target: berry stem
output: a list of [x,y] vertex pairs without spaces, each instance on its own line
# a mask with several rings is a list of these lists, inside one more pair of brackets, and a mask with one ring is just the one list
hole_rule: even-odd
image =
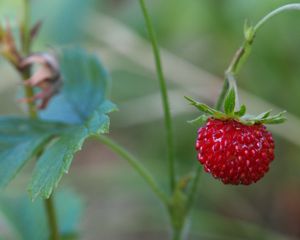
[[300,9],[300,3],[291,3],[293,4],[288,4],[280,7],[274,10],[268,14],[264,17],[255,25],[254,30],[256,32],[270,19],[275,16],[283,12],[288,11],[295,10],[299,11]]
[[216,110],[221,110],[224,103],[225,98],[229,89],[233,86],[236,90],[236,83],[235,78],[238,73],[250,54],[254,40],[259,29],[269,20],[275,16],[283,12],[287,11],[296,10],[300,10],[300,4],[294,3],[296,4],[288,4],[280,7],[271,12],[261,19],[254,27],[250,26],[250,27],[246,26],[245,33],[245,38],[243,43],[241,47],[237,51],[233,58],[233,59],[225,73],[225,79],[222,90],[219,96],[216,106]]
[[[22,24],[22,51],[25,56],[29,55],[31,51],[30,30],[30,0],[24,0],[24,14]],[[58,226],[55,208],[52,195],[49,198],[44,200],[44,203],[47,215],[49,227],[50,235],[50,240],[58,240],[60,239]],[[28,105],[28,113],[30,118],[34,119],[38,119],[38,112],[34,103],[35,102],[30,102],[26,105]],[[29,67],[24,70],[20,71],[23,80],[27,80],[30,76],[31,70]],[[26,97],[30,99],[34,94],[33,88],[29,86],[24,86]]]
[[161,60],[160,52],[155,34],[151,19],[149,14],[144,0],[139,0],[139,1],[144,18],[149,37],[152,45],[155,62],[156,66],[157,74],[160,86],[162,101],[164,112],[165,125],[166,131],[168,157],[170,185],[171,192],[173,192],[175,188],[176,180],[175,172],[174,157],[173,129],[169,103],[167,88],[167,85],[164,77],[162,65]]
[[160,188],[152,176],[140,162],[130,153],[124,148],[114,141],[107,137],[102,135],[100,135],[95,138],[99,140],[124,159],[128,161],[132,168],[136,170],[142,177],[156,195],[162,202],[166,207],[168,203],[168,198],[166,195]]

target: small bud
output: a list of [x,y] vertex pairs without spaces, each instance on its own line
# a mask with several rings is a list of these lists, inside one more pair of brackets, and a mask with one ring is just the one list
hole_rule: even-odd
[[41,102],[37,108],[42,109],[46,108],[48,104],[52,97],[58,93],[62,84],[60,74],[59,65],[57,59],[53,55],[46,53],[38,53],[29,56],[21,61],[19,68],[24,70],[28,67],[35,65],[40,65],[37,71],[34,72],[32,76],[28,79],[24,81],[24,84],[33,87],[37,87],[41,89],[41,91],[29,99],[23,99],[20,101],[30,102],[34,102],[40,100]]
[[249,25],[248,21],[245,21],[244,28],[244,35],[245,39],[249,42],[252,42],[255,34],[254,29],[255,28],[251,25]]

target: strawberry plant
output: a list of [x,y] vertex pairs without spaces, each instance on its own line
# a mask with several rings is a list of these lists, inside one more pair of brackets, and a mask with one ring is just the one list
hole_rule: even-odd
[[[269,169],[269,165],[273,161],[275,144],[272,135],[264,125],[281,123],[285,121],[284,112],[274,115],[267,111],[257,116],[247,114],[245,105],[239,106],[238,92],[236,77],[249,55],[258,32],[267,21],[279,13],[291,10],[300,10],[300,4],[291,4],[278,8],[267,15],[254,26],[246,24],[244,31],[244,42],[235,55],[225,74],[224,86],[214,108],[186,97],[189,103],[197,108],[201,113],[200,117],[190,122],[199,126],[196,147],[198,159],[200,163],[196,169],[192,169],[192,173],[181,176],[176,174],[172,118],[169,103],[167,84],[165,80],[159,48],[145,0],[138,0],[152,47],[160,89],[165,122],[167,153],[166,162],[168,169],[169,188],[166,192],[148,170],[131,153],[107,136],[109,129],[110,113],[117,110],[116,106],[109,98],[111,80],[108,72],[96,56],[78,47],[57,48],[53,51],[33,52],[32,46],[42,26],[40,22],[30,26],[30,8],[32,3],[28,0],[23,0],[24,14],[14,32],[9,21],[0,26],[0,51],[2,57],[12,65],[22,80],[23,96],[19,99],[19,103],[26,106],[28,116],[0,116],[0,184],[2,188],[8,185],[12,180],[29,161],[33,160],[34,165],[27,190],[33,203],[24,197],[13,201],[5,198],[7,208],[3,211],[19,231],[20,239],[54,240],[78,238],[77,223],[80,213],[80,202],[78,196],[68,191],[55,191],[62,178],[69,170],[75,154],[80,151],[85,141],[93,137],[124,158],[145,181],[161,202],[170,218],[171,236],[172,240],[181,240],[197,193],[197,188],[203,164],[205,171],[226,184],[238,184],[249,185],[261,179]],[[29,220],[23,216],[31,215]],[[39,223],[40,231],[35,229]],[[26,229],[19,226],[28,225]]]

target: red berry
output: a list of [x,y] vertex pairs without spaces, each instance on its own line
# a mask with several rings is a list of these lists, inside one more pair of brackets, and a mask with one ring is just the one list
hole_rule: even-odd
[[234,120],[225,120],[209,119],[205,125],[198,130],[198,137],[196,143],[196,149],[198,153],[198,160],[203,165],[206,172],[211,173],[214,178],[219,179],[226,184],[232,184],[236,185],[241,184],[247,185],[259,181],[269,169],[269,164],[274,158],[274,142],[271,133],[267,131],[265,126],[262,124],[257,124],[248,126]]

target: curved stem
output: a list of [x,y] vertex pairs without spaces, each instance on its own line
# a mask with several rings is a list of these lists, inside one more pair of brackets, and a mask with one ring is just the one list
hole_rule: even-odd
[[148,13],[146,5],[144,0],[139,0],[142,11],[145,21],[149,37],[152,45],[155,61],[160,87],[164,112],[165,125],[168,150],[168,156],[170,183],[170,188],[172,192],[174,191],[176,182],[175,170],[174,161],[174,152],[173,135],[173,131],[172,122],[169,103],[166,83],[163,72],[159,48],[157,42],[154,30],[152,24],[151,19]]
[[124,148],[114,141],[107,137],[102,135],[96,137],[96,139],[100,140],[102,143],[106,145],[112,150],[127,161],[141,176],[150,187],[152,190],[162,202],[166,205],[168,204],[168,198],[166,195],[160,188],[154,179],[151,175],[139,161],[131,154]]
[[257,32],[268,20],[277,15],[281,13],[286,11],[297,10],[299,11],[300,9],[300,3],[295,3],[291,4],[288,4],[278,8],[268,14],[259,21],[254,28],[254,31]]
[[[24,55],[27,56],[31,53],[30,30],[30,0],[24,0],[24,14],[22,24],[22,50]],[[52,196],[49,197],[51,198],[44,200],[44,203],[47,215],[49,227],[50,237],[51,240],[59,240],[60,238],[55,209]],[[38,112],[34,103],[35,102],[28,102],[28,113],[31,119],[38,119]],[[24,86],[25,90],[26,98],[30,98],[34,95],[34,91],[32,87],[28,86]],[[31,72],[31,68],[27,68],[21,72],[22,78],[23,80],[27,80],[30,76]]]
[[283,12],[287,11],[296,10],[300,11],[300,3],[293,4],[288,4],[278,8],[268,14],[264,17],[253,27],[248,27],[245,31],[245,38],[244,42],[241,46],[236,53],[225,74],[225,79],[222,90],[217,102],[216,106],[217,110],[221,109],[228,91],[231,86],[230,82],[230,78],[234,80],[233,84],[235,85],[235,77],[239,72],[239,71],[247,59],[251,52],[252,46],[258,31],[266,22],[275,16]]

